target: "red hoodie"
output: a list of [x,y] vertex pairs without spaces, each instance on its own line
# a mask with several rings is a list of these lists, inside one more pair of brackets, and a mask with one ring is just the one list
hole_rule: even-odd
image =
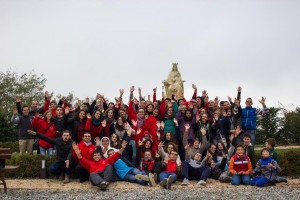
[[118,151],[111,156],[106,159],[102,159],[102,158],[98,161],[90,161],[86,159],[83,157],[80,159],[79,160],[80,164],[87,170],[91,173],[95,172],[99,172],[104,171],[107,165],[113,165],[120,157],[120,155]]

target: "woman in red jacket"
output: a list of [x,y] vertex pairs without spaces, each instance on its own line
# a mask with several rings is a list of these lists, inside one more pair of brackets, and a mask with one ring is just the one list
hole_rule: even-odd
[[[56,131],[55,126],[52,122],[51,119],[52,119],[52,115],[51,110],[47,110],[44,114],[44,117],[36,116],[32,121],[32,125],[36,131],[37,130],[39,133],[43,134],[48,137],[53,139],[57,137],[58,135]],[[44,140],[39,140],[39,144],[40,152],[41,155],[45,155],[52,156],[53,152],[53,144],[51,144],[47,142]]]
[[85,125],[85,130],[90,132],[91,133],[92,141],[94,141],[94,139],[100,135],[99,131],[101,124],[101,112],[100,110],[95,110],[92,117],[90,114],[87,114],[87,121]]

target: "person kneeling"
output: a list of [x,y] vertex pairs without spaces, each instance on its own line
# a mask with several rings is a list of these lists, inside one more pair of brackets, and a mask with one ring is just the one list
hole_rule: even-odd
[[245,185],[249,185],[250,183],[250,178],[249,174],[252,170],[252,167],[250,159],[247,155],[246,157],[244,150],[243,145],[237,145],[236,150],[236,154],[233,156],[232,157],[230,161],[229,170],[232,175],[231,184],[234,185],[239,185],[242,183]]

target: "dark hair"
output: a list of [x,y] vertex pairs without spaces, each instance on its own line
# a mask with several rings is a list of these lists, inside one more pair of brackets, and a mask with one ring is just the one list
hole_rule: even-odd
[[101,153],[101,150],[97,149],[93,151],[93,155],[99,153],[101,156],[102,151]]
[[269,152],[270,155],[270,150],[267,148],[263,148],[260,153],[261,153],[262,156],[263,151],[265,151]]
[[52,103],[55,103],[57,106],[57,102],[54,100],[53,100],[50,102],[50,106]]
[[276,140],[273,138],[269,138],[265,141],[273,147],[271,148],[274,148],[276,144]]
[[244,150],[244,148],[243,144],[238,144],[237,146],[236,144],[236,149],[239,147],[243,148]]
[[83,135],[87,134],[91,135],[91,133],[87,131],[83,133]]
[[22,107],[22,112],[24,108],[28,108],[29,110],[29,106],[25,105]]
[[[227,155],[228,151],[227,148],[223,142],[222,141],[218,141],[217,144],[220,143],[222,145],[223,149],[222,151],[226,153]],[[220,150],[218,148],[218,144],[217,146],[217,150]]]
[[67,130],[64,130],[63,133],[69,133],[70,137],[71,135],[71,131]]
[[243,138],[250,138],[251,140],[251,135],[249,133],[245,133]]
[[167,149],[169,145],[172,145],[173,146],[173,150],[171,151],[176,151],[177,153],[177,145],[176,144],[172,142],[168,142],[165,146],[164,151],[167,152]]
[[56,108],[57,109],[58,108],[62,108],[62,106],[61,105],[57,105]]
[[79,118],[80,111],[81,113],[83,111],[85,114],[85,116],[83,120],[87,119],[86,118],[86,111],[81,109],[75,113],[74,119],[77,121],[81,120]]
[[114,149],[110,149],[107,151],[107,156],[110,152],[114,151]]

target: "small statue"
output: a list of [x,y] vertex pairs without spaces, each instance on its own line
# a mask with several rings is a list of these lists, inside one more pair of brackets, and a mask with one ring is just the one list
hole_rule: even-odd
[[177,68],[178,63],[172,63],[173,65],[173,67],[169,74],[167,79],[163,81],[163,85],[164,83],[167,98],[172,98],[172,95],[174,95],[178,98],[183,98],[184,91],[183,82],[185,82],[185,81],[181,79],[181,75],[179,71],[178,70],[178,66]]

